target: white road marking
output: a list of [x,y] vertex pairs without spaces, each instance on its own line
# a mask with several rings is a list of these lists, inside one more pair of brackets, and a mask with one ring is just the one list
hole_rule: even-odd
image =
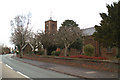
[[[16,72],[25,77],[30,79],[30,77],[27,76],[18,71],[16,71]],[[6,64],[7,67],[11,69],[13,69],[13,68]],[[31,80],[32,80],[33,79],[31,79]]]
[[13,68],[6,64],[7,67],[11,69],[13,69]]
[[84,73],[91,74],[92,72],[92,74],[97,72],[95,71],[88,71],[90,72],[86,72]]
[[23,76],[27,78],[31,78],[18,71],[16,72]]

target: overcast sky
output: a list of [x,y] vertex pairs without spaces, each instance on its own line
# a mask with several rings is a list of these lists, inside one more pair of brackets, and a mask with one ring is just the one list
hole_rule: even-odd
[[10,20],[11,20],[17,15],[22,14],[26,14],[30,12],[32,15],[32,19],[31,17],[33,29],[35,30],[39,29],[44,30],[45,24],[44,22],[50,18],[51,13],[52,11],[52,19],[57,21],[58,22],[57,26],[60,27],[62,22],[67,19],[74,20],[78,24],[81,29],[85,28],[94,27],[94,25],[99,25],[101,18],[99,14],[100,13],[104,12],[107,13],[106,3],[107,4],[112,4],[114,2],[118,2],[118,0],[0,0],[0,34],[0,44],[4,44],[3,43],[6,45],[11,46],[10,41],[11,31]]

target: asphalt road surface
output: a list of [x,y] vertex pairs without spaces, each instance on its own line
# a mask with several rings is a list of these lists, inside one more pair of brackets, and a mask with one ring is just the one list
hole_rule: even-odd
[[[74,78],[75,80],[78,79],[77,77],[76,79],[76,77],[64,74],[49,70],[46,70],[32,65],[28,64],[15,60],[12,58],[11,59],[12,54],[8,54],[6,55],[0,55],[0,64],[2,64],[2,67],[0,72],[2,72],[2,78],[25,78],[29,79],[38,78],[58,78],[56,79],[60,78],[64,78],[68,79],[67,78],[69,79],[67,80],[72,79]],[[86,80],[84,79],[80,79],[80,77],[79,80]]]
[[26,80],[29,80],[23,75],[19,73],[21,72],[18,72],[14,71],[11,67],[6,64],[5,65],[2,61],[2,56],[0,54],[0,80],[4,78],[8,79],[9,78],[13,79],[14,78],[24,78],[25,79],[26,78]]

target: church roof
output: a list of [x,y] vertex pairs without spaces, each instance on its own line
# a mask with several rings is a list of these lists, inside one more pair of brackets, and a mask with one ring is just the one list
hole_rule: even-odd
[[93,27],[90,28],[82,29],[82,36],[88,36],[93,35],[94,31],[95,33],[95,28]]

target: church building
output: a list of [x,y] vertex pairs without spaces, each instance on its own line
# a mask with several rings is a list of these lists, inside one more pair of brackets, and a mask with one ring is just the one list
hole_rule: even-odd
[[[104,48],[104,47],[99,45],[99,44],[96,40],[95,41],[93,36],[92,36],[95,31],[95,28],[94,27],[90,27],[92,28],[81,29],[83,38],[83,49],[85,45],[90,44],[94,46],[95,48],[95,53],[94,51],[95,56],[116,56],[117,52],[116,48]],[[45,22],[45,33],[48,34],[55,34],[57,31],[57,21],[52,20],[52,17],[50,17],[50,19],[46,21]],[[72,50],[72,54],[70,51],[70,55],[80,55],[81,53],[82,52],[78,52],[74,50],[73,52]],[[84,54],[84,49],[83,52]]]

